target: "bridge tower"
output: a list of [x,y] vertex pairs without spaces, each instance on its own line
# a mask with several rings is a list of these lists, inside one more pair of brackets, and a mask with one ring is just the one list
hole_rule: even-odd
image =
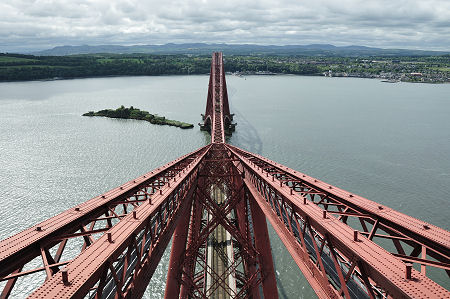
[[[231,135],[237,125],[232,123],[234,114],[230,113],[225,75],[223,59],[223,54],[219,52],[215,52],[212,56],[210,75],[208,90],[206,110],[202,117],[204,122],[203,124],[199,124],[202,130],[210,131],[212,136],[214,135],[216,139],[212,138],[214,143],[222,137],[216,135],[219,129],[226,135]],[[219,122],[222,122],[222,127],[218,126]],[[217,129],[217,132],[213,131]],[[224,140],[220,142],[224,142]]]
[[229,108],[222,53],[213,53],[211,67],[206,110],[203,127],[211,132],[211,146],[202,164],[191,210],[187,211],[175,229],[166,286],[165,298],[260,298],[260,288],[265,298],[278,298],[276,282],[266,219],[262,211],[254,200],[250,200],[250,194],[244,185],[242,176],[237,167],[237,161],[231,157],[230,152],[225,146],[225,133],[231,134],[235,125],[231,123],[233,118]]

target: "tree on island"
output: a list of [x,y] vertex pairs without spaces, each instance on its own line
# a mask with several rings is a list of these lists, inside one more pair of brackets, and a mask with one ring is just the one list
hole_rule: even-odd
[[99,112],[90,111],[82,115],[85,116],[99,116],[112,118],[129,119],[144,120],[149,122],[153,124],[174,126],[179,128],[186,129],[193,128],[195,125],[179,121],[166,119],[164,116],[159,116],[156,114],[151,114],[147,111],[141,110],[132,106],[129,108],[124,107],[126,106],[120,105],[122,106],[114,110],[112,109],[106,109],[98,111]]

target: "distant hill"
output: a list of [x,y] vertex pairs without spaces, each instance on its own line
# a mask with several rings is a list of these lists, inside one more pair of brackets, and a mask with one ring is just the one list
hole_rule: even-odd
[[344,46],[340,47],[328,44],[294,45],[287,45],[283,46],[269,45],[235,44],[217,44],[195,43],[175,44],[169,43],[164,45],[134,45],[130,46],[110,45],[104,45],[92,46],[88,45],[74,46],[60,46],[50,49],[31,53],[29,54],[48,56],[59,56],[81,54],[92,54],[101,53],[124,54],[138,53],[157,54],[185,54],[200,55],[209,54],[214,51],[220,51],[228,55],[288,55],[311,56],[347,56],[351,57],[360,56],[419,56],[440,55],[449,54],[450,52],[398,49],[386,49],[361,46]]

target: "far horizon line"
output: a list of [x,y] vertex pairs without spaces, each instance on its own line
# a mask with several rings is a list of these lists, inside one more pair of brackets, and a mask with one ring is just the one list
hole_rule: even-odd
[[156,46],[177,45],[175,46],[190,45],[224,46],[244,46],[267,47],[298,47],[325,46],[342,49],[355,47],[363,49],[392,50],[420,51],[427,52],[439,52],[450,53],[450,49],[436,48],[431,49],[416,47],[399,46],[399,47],[359,45],[355,44],[337,43],[339,44],[325,43],[311,43],[307,44],[289,43],[280,44],[268,43],[255,43],[249,42],[245,43],[223,42],[168,42],[164,43],[99,43],[91,44],[87,43],[71,44],[49,45],[45,47],[16,48],[11,50],[3,49],[5,50],[0,49],[0,53],[6,53],[29,54],[46,51],[58,48],[69,47],[89,47],[116,46],[121,47]]
[[446,52],[450,52],[450,47],[449,49],[437,48],[430,49],[417,47],[399,46],[400,47],[392,46],[373,46],[357,44],[344,44],[325,43],[309,43],[305,44],[293,43],[278,44],[268,43],[258,43],[246,42],[248,43],[220,42],[168,42],[164,43],[110,43],[88,44],[64,44],[52,46],[49,46],[49,48],[42,48],[42,50],[55,48],[60,47],[66,47],[93,46],[91,47],[100,46],[122,46],[126,47],[137,46],[153,46],[176,45],[196,44],[211,45],[240,45],[263,46],[267,47],[272,46],[278,47],[293,46],[312,46],[316,45],[321,46],[333,46],[338,48],[349,47],[359,47],[372,48],[386,50],[408,50],[427,51]]

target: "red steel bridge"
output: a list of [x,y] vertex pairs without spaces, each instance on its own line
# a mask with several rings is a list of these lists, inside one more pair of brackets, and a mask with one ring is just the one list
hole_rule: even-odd
[[[447,289],[450,275],[450,232],[314,178],[268,159],[226,143],[226,133],[235,130],[229,108],[222,53],[213,53],[206,109],[203,128],[211,131],[211,143],[141,176],[2,241],[0,245],[0,298],[8,298],[31,275],[38,272],[45,273],[45,280],[34,283],[36,287],[27,294],[31,298],[136,298],[142,296],[170,240],[172,244],[164,298],[279,298],[267,225],[269,221],[305,277],[320,298],[450,298],[450,293]],[[432,279],[426,275],[433,271],[440,274]]]

